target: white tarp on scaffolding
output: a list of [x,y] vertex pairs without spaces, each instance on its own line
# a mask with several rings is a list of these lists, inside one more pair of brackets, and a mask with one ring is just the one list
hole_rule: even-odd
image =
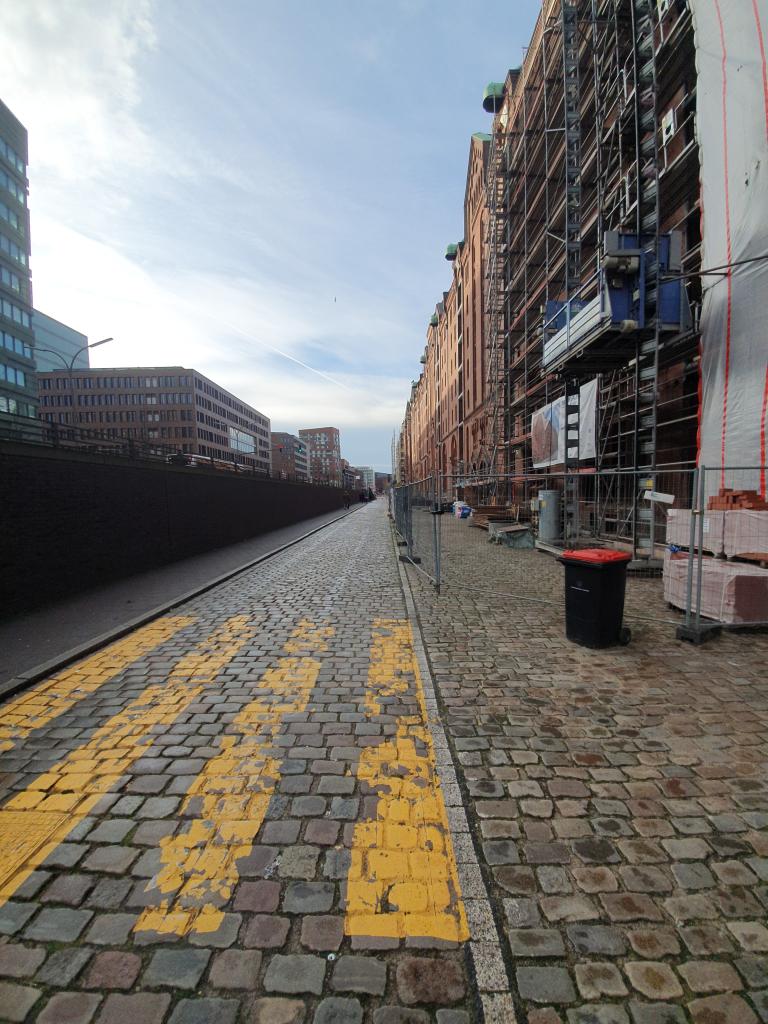
[[[534,469],[563,464],[565,460],[565,398],[561,397],[533,413],[531,418],[532,462]],[[595,459],[596,455],[596,424],[597,378],[581,386],[579,397],[579,460]],[[572,450],[568,455],[574,460],[578,454]]]
[[[768,254],[768,79],[765,51],[768,40],[768,0],[692,0],[697,60],[697,123],[700,148],[703,218],[702,267],[707,270]],[[768,259],[733,267],[731,275],[703,277],[701,404],[699,446],[700,463],[707,466],[753,466],[765,463],[766,401],[768,397]],[[734,485],[719,474],[711,474],[711,487]],[[760,487],[765,494],[765,476],[761,474]]]

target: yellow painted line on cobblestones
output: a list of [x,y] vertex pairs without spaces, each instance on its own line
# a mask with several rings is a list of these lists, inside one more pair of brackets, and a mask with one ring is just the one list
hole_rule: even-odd
[[248,615],[230,619],[176,663],[165,683],[148,687],[124,709],[95,731],[90,741],[77,749],[7,802],[0,812],[0,904],[8,899],[33,870],[41,864],[68,834],[118,782],[133,762],[143,755],[152,742],[154,726],[172,724],[254,634]]
[[469,935],[444,801],[436,768],[432,738],[429,731],[422,683],[415,655],[410,622],[400,620],[374,620],[366,708],[372,715],[388,712],[383,697],[408,695],[417,702],[420,714],[399,716],[396,735],[377,746],[366,747],[359,761],[358,779],[367,783],[378,795],[376,819],[355,826],[347,893],[345,932],[352,936],[399,938],[414,937],[451,941],[465,941]]
[[77,702],[92,693],[111,680],[137,659],[168,640],[180,630],[194,623],[195,618],[187,616],[161,618],[90,656],[5,704],[0,709],[0,753],[13,747],[15,742],[26,737],[37,728],[43,727],[68,710]]
[[220,753],[210,760],[188,792],[181,813],[196,811],[187,831],[161,841],[162,867],[149,884],[167,897],[157,906],[144,909],[134,929],[165,934],[209,933],[219,928],[223,915],[219,908],[229,900],[239,877],[237,861],[249,855],[279,777],[280,758],[274,759],[274,740],[285,715],[304,711],[322,664],[311,655],[327,649],[326,640],[335,630],[303,620],[283,647],[287,656],[280,658],[275,668],[265,671],[258,688],[264,691],[238,714],[232,724],[232,733],[221,738]]

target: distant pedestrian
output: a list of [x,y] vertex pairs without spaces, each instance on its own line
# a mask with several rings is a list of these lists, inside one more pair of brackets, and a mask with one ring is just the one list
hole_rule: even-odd
[[349,492],[344,492],[344,503],[347,510],[350,508],[351,502],[351,497]]

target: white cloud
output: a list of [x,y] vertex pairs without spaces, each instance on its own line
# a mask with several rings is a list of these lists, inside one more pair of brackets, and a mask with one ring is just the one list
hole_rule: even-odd
[[35,0],[31,2],[11,2],[3,5],[3,32],[0,36],[0,64],[4,70],[3,98],[29,130],[31,158],[38,174],[52,173],[71,182],[82,182],[122,168],[128,170],[151,165],[154,149],[137,116],[140,99],[137,63],[156,43],[152,22],[151,0]]

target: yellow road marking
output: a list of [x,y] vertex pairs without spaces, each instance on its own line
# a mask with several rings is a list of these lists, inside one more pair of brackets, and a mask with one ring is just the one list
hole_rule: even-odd
[[248,616],[232,617],[190,653],[177,662],[165,683],[148,687],[142,694],[95,732],[89,742],[76,750],[11,799],[0,812],[0,906],[93,808],[102,796],[114,787],[133,762],[142,756],[153,737],[153,728],[158,725],[171,725],[182,711],[195,699],[255,633]]
[[184,833],[161,841],[162,867],[150,884],[167,897],[157,906],[144,909],[134,930],[183,935],[191,931],[206,933],[217,930],[223,917],[219,907],[228,901],[239,878],[237,861],[250,853],[278,779],[280,760],[272,757],[273,741],[285,715],[304,710],[322,664],[308,654],[327,649],[326,639],[335,631],[303,620],[284,646],[287,656],[281,658],[275,668],[265,671],[258,688],[266,691],[247,705],[233,721],[233,734],[222,737],[220,754],[210,760],[191,788],[185,800],[184,809],[195,799],[203,801],[197,815]]
[[347,891],[345,930],[348,935],[395,938],[418,937],[461,942],[469,937],[445,807],[436,768],[421,679],[413,647],[411,624],[401,620],[374,620],[366,708],[371,715],[387,711],[381,699],[410,692],[416,699],[420,714],[399,717],[395,737],[379,745],[365,748],[359,763],[357,776],[378,793],[377,820],[361,822],[355,826]]
[[186,616],[161,618],[103,649],[5,704],[0,711],[0,752],[11,749],[15,742],[26,737],[34,730],[48,724],[79,701],[112,679],[138,658],[167,640],[180,630],[194,623],[196,619]]

